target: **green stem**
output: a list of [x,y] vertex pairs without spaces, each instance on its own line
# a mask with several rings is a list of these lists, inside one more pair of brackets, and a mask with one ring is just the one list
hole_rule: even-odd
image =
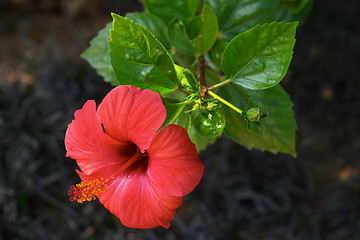
[[207,90],[205,78],[205,60],[203,55],[199,56],[197,56],[198,64],[198,68],[199,78],[198,80],[201,86],[202,86],[201,91],[201,96],[204,97]]
[[208,88],[208,91],[210,91],[222,86],[227,84],[231,82],[233,80],[230,79],[228,79],[224,81],[212,86]]
[[187,105],[183,105],[177,112],[175,116],[170,120],[168,124],[173,124],[180,115],[184,109]]
[[211,91],[207,91],[207,93],[213,97],[229,107],[235,111],[241,114],[243,113],[243,111],[227,101]]

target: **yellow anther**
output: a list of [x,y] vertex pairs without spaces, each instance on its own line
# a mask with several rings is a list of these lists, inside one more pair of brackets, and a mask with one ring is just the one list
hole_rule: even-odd
[[108,189],[106,182],[108,182],[108,179],[101,178],[99,179],[91,180],[90,182],[84,183],[86,182],[81,182],[75,186],[71,186],[69,191],[68,193],[70,196],[70,200],[73,201],[75,200],[81,203],[85,201],[91,201],[96,199],[97,198]]

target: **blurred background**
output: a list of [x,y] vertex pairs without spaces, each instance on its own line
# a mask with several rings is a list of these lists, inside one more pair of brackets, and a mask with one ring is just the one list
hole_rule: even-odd
[[69,186],[79,181],[75,161],[65,157],[64,135],[76,109],[81,108],[87,99],[95,99],[99,105],[101,100],[112,87],[103,81],[80,55],[89,45],[89,41],[111,20],[110,11],[123,15],[127,12],[143,10],[140,1],[62,0],[0,0],[0,239],[128,239],[307,239],[324,239],[345,240],[360,239],[360,73],[360,23],[359,19],[360,5],[359,0],[316,0],[303,26],[298,30],[294,56],[289,73],[281,83],[292,99],[298,125],[297,138],[297,158],[246,149],[223,137],[199,155],[205,166],[205,173],[200,185],[184,199],[184,203],[178,210],[169,230],[160,227],[148,230],[127,229],[97,201],[81,204],[73,203],[68,200],[67,191]]

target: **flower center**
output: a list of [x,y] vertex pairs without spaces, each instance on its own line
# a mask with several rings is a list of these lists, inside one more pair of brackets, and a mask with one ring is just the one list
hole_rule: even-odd
[[107,179],[102,178],[98,179],[92,180],[91,181],[87,183],[83,182],[83,181],[78,184],[77,183],[75,187],[73,184],[68,192],[68,193],[70,201],[74,201],[75,200],[79,203],[84,203],[82,202],[94,200],[98,197],[99,197],[101,193],[105,192],[108,188],[107,184],[105,183],[109,180]]

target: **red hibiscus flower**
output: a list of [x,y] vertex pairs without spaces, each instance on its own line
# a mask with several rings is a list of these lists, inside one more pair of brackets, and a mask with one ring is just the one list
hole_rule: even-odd
[[161,126],[166,117],[166,110],[158,93],[129,86],[118,86],[109,92],[97,109],[94,101],[90,100],[85,103],[82,109],[75,111],[75,118],[68,127],[65,138],[65,144],[68,156],[75,159],[81,171],[76,171],[83,181],[69,190],[70,200],[76,200],[80,203],[98,198],[103,205],[112,213],[117,216],[125,226],[133,228],[151,228],[161,226],[168,228],[177,208],[182,204],[183,196],[191,192],[198,184],[202,176],[204,167],[198,156],[195,146],[191,141],[185,129],[176,125],[169,125],[156,132]]

